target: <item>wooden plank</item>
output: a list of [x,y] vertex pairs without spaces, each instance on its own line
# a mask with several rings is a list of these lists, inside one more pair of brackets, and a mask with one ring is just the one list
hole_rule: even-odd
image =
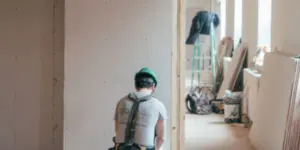
[[243,70],[244,80],[244,89],[243,94],[244,92],[243,107],[243,113],[247,115],[251,119],[255,110],[256,104],[258,100],[257,99],[258,92],[259,86],[259,82],[261,75],[261,74],[255,72],[249,68],[247,68]]
[[171,144],[170,149],[172,149],[177,150],[178,132],[178,107],[179,103],[178,90],[178,83],[177,79],[178,69],[178,56],[177,35],[177,14],[178,0],[177,1],[173,1],[173,7],[172,12],[173,10],[172,19],[172,41],[171,60],[171,114],[171,125],[170,130],[171,128],[170,136],[170,140]]
[[186,71],[185,64],[185,60],[186,56],[185,55],[186,51],[185,46],[185,26],[186,4],[185,6],[186,1],[182,0],[178,0],[178,18],[177,22],[178,26],[178,38],[177,36],[178,42],[178,55],[179,53],[178,60],[178,71],[178,79],[179,87],[178,94],[179,92],[178,99],[179,103],[178,110],[179,114],[178,115],[178,121],[179,127],[178,138],[177,144],[178,142],[178,147],[175,149],[184,150],[185,148],[185,122],[184,120],[185,114],[185,69]]
[[231,63],[229,65],[228,71],[223,75],[225,75],[218,94],[217,96],[218,98],[222,98],[224,96],[225,92],[225,90],[230,89],[228,90],[233,90],[236,79],[237,81],[238,74],[242,68],[243,63],[247,50],[248,52],[248,47],[246,44],[242,44],[240,48],[237,50],[236,51],[233,56],[232,59]]
[[258,100],[256,104],[256,109],[254,113],[253,119],[253,125],[250,132],[249,136],[253,145],[259,150],[281,150],[283,142],[284,136],[284,131],[286,126],[286,122],[289,103],[290,98],[296,69],[296,64],[294,60],[289,57],[277,54],[278,53],[270,53],[265,56],[264,66],[262,76],[260,80],[260,86],[258,96]]
[[184,44],[185,33],[184,14],[185,10],[182,8],[186,8],[183,0],[178,0],[173,2],[173,20],[172,18],[173,23],[172,52],[172,57],[171,55],[172,63],[172,67],[171,72],[172,70],[171,80],[172,78],[171,85],[172,88],[171,93],[172,98],[171,105],[171,150],[184,150],[184,128],[185,128],[184,124],[185,106],[184,104],[185,94],[185,42]]
[[299,75],[300,67],[299,60],[297,60],[297,63],[296,74],[294,78],[294,82],[292,94],[289,105],[288,113],[287,118],[288,116],[287,121],[283,146],[282,150],[287,150],[300,149],[300,125],[300,114],[299,116],[300,108],[299,110],[300,102],[300,98],[299,100],[300,92]]

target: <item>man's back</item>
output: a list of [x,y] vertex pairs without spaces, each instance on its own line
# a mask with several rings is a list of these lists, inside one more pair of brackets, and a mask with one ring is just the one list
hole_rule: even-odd
[[[155,142],[155,131],[158,120],[164,120],[168,117],[167,116],[166,110],[163,104],[158,100],[152,97],[152,98],[144,102],[141,102],[137,113],[137,120],[135,136],[134,142],[139,145],[153,147]],[[118,125],[117,124],[116,143],[120,143],[124,142],[125,134],[126,127],[129,115],[131,111],[131,108],[133,104],[133,101],[126,96],[118,102],[118,103],[115,114],[115,119]],[[150,93],[140,92],[135,92],[130,94],[130,96],[138,98],[140,98],[148,95]]]

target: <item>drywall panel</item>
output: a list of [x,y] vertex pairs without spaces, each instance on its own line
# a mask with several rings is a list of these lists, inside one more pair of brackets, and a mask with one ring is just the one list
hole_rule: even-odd
[[[244,80],[244,89],[243,93],[244,93],[243,109],[243,113],[247,114],[250,118],[251,119],[252,119],[256,110],[257,105],[258,101],[258,97],[259,83],[261,76],[262,75],[249,68],[247,68],[243,70]],[[254,121],[253,119],[252,121]]]
[[[284,137],[284,133],[286,125],[287,115],[289,103],[291,97],[294,79],[296,71],[296,64],[295,60],[285,56],[275,53],[269,53],[265,58],[264,69],[260,81],[260,86],[258,96],[258,100],[256,104],[256,109],[252,117],[254,122],[253,123],[250,134],[250,138],[255,147],[259,150],[281,150]],[[282,68],[282,71],[278,71],[278,68]],[[273,107],[270,109],[265,109],[269,107]]]
[[[64,150],[81,150],[85,149],[94,150],[105,149],[113,145],[111,140],[114,135],[113,119],[114,109],[118,100],[129,92],[134,91],[134,74],[142,67],[147,66],[154,70],[157,74],[159,81],[155,96],[163,102],[170,113],[171,91],[171,57],[173,5],[171,0],[148,0],[100,1],[88,0],[84,1],[76,0],[66,0],[65,9],[65,73],[64,112]],[[170,146],[169,125],[169,121],[167,127],[167,137],[164,149],[168,150]]]
[[[54,127],[62,129],[62,116],[58,117],[57,113],[62,114],[62,101],[63,95],[53,94],[53,90],[59,91],[61,94],[63,89],[54,87],[52,81],[54,74],[54,61],[57,67],[63,65],[63,56],[54,60],[54,51],[59,51],[63,52],[63,46],[56,47],[54,43],[61,34],[59,34],[54,37],[53,32],[55,27],[53,22],[56,18],[55,14],[63,15],[63,7],[58,7],[53,9],[56,4],[62,5],[64,1],[58,0],[54,6],[54,0],[31,0],[25,1],[17,0],[11,1],[5,0],[0,3],[0,16],[2,20],[0,26],[0,70],[0,82],[2,83],[0,86],[0,150],[62,150],[62,144],[56,141],[62,141],[62,130],[58,131]],[[59,18],[56,22],[55,26],[62,26],[63,19]],[[54,106],[53,101],[57,100],[61,103]],[[59,67],[55,70],[62,73],[63,69]],[[63,78],[63,73],[58,75]],[[52,109],[57,106],[59,109]],[[56,9],[60,10],[58,13]]]
[[223,98],[225,95],[225,91],[228,90],[232,91],[235,85],[236,81],[238,77],[237,72],[240,72],[242,68],[242,64],[244,63],[240,63],[244,61],[246,53],[247,53],[248,49],[247,45],[243,44],[236,52],[233,56],[231,62],[229,63],[228,70],[225,72],[223,81],[221,84],[217,97],[219,98]]
[[271,44],[273,48],[277,47],[279,51],[293,55],[298,54],[300,53],[300,44],[299,40],[300,30],[297,29],[300,27],[296,26],[300,23],[300,16],[299,9],[300,1],[296,0],[275,0],[277,1],[272,1],[272,25]]

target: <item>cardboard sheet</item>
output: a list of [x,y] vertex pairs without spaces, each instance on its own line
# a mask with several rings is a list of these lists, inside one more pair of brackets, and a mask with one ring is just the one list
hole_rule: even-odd
[[236,51],[233,56],[232,59],[231,64],[230,62],[228,70],[225,74],[224,79],[222,83],[219,91],[217,96],[218,98],[222,98],[225,94],[225,90],[229,90],[232,91],[234,87],[235,82],[237,79],[239,73],[242,67],[246,53],[248,50],[248,46],[244,44],[242,44],[240,48],[237,50]]
[[256,110],[252,118],[253,122],[249,137],[253,145],[259,150],[282,150],[282,144],[283,146],[285,128],[286,126],[287,114],[292,91],[293,83],[296,72],[296,64],[295,60],[289,57],[285,56],[275,53],[270,53],[265,56],[265,59],[263,69],[262,76],[260,80],[260,86],[258,94],[258,100],[256,104]]

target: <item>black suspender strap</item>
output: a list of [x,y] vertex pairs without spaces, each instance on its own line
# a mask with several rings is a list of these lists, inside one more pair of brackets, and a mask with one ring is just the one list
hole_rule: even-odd
[[145,97],[144,97],[140,99],[135,99],[129,96],[127,97],[133,101],[133,105],[131,109],[130,115],[129,115],[127,124],[125,132],[125,142],[124,140],[125,145],[133,145],[134,143],[134,139],[135,131],[136,131],[135,129],[137,121],[137,114],[139,106],[141,102],[144,102],[148,100],[153,96],[150,95]]

